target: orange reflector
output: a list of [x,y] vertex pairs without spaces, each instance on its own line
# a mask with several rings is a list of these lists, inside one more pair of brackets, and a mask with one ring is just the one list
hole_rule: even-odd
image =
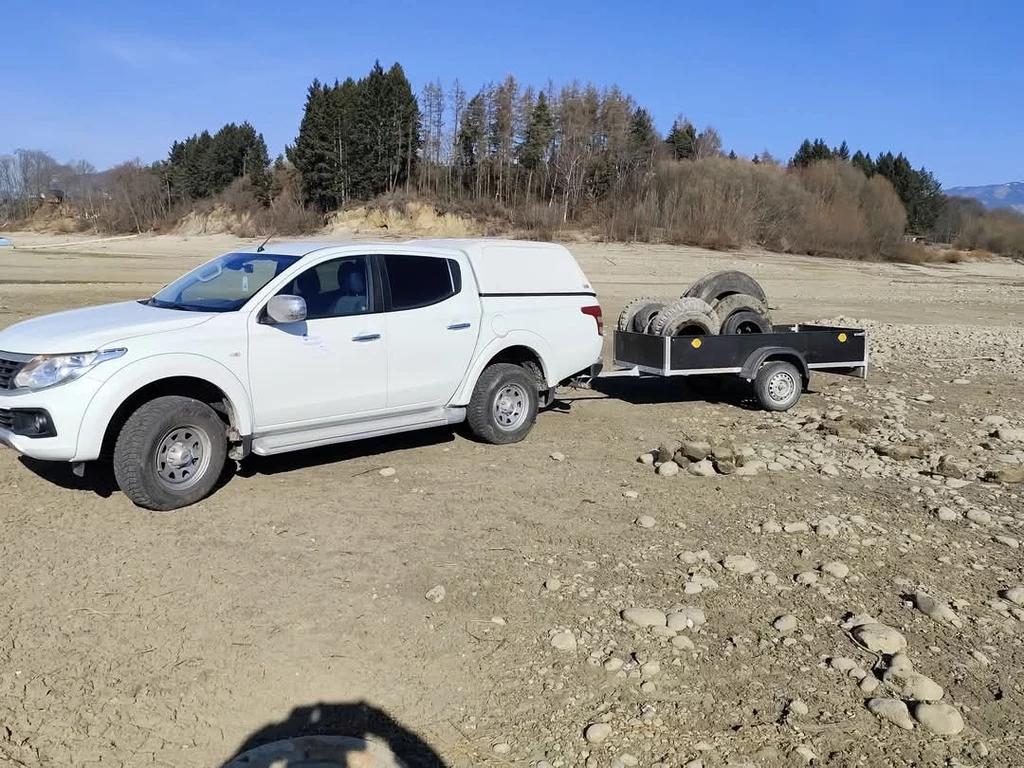
[[694,338],[691,342],[691,346],[696,349],[701,347],[702,345],[702,341],[698,338]]
[[840,333],[837,339],[841,342],[846,342],[848,337],[846,333]]

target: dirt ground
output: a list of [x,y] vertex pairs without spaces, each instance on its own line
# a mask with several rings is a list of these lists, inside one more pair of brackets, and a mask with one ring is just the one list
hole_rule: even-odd
[[[732,399],[708,404],[681,385],[632,381],[590,390],[564,390],[525,442],[507,447],[482,446],[446,430],[244,462],[241,471],[206,502],[162,516],[134,508],[101,472],[77,481],[67,467],[32,464],[0,448],[0,765],[218,766],[252,736],[328,727],[381,735],[414,765],[688,766],[751,765],[1024,765],[1024,655],[1019,608],[998,594],[1023,582],[1024,486],[980,481],[984,472],[1020,466],[1024,453],[1012,430],[1024,428],[1024,267],[1009,260],[929,267],[852,263],[760,253],[728,254],[672,246],[571,245],[598,291],[608,326],[633,295],[675,296],[708,271],[737,266],[762,281],[777,319],[799,321],[840,316],[871,322],[878,362],[866,382],[818,375],[795,413],[769,416]],[[14,233],[19,249],[0,248],[0,327],[44,312],[145,296],[191,267],[242,242],[228,236],[148,237],[55,248],[61,237]],[[967,725],[959,735],[940,737],[921,724],[906,731],[871,714],[857,676],[881,676],[889,662],[861,648],[842,621],[864,612],[905,635],[914,668],[938,682]],[[660,476],[636,459],[663,442],[687,438],[746,445],[780,467],[749,477]],[[619,612],[635,606],[667,610],[677,603],[703,608],[707,621],[671,640],[623,621]],[[921,460],[876,459],[874,446],[896,442],[922,448]],[[918,590],[936,597],[955,618],[936,621],[912,606]],[[942,453],[969,464],[960,473],[935,469]],[[595,744],[583,735],[593,723],[607,723],[611,735]],[[551,645],[556,632],[572,633],[568,651]],[[797,625],[780,632],[772,622],[788,613]],[[438,584],[447,592],[441,603],[424,598]],[[748,556],[756,567],[735,567],[729,556]],[[828,434],[837,423],[855,426],[854,433]],[[852,679],[837,657],[855,661]]]

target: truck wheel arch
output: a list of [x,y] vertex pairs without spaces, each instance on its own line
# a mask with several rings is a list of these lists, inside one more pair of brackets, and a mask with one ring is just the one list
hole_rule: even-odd
[[223,366],[207,358],[186,355],[176,356],[177,360],[157,362],[142,360],[123,369],[107,380],[90,402],[79,431],[76,460],[87,461],[109,454],[121,426],[140,405],[157,397],[172,395],[190,397],[213,406],[222,416],[233,434],[240,439],[253,434],[253,417],[250,401],[243,385],[233,373]]
[[455,405],[463,405],[467,404],[480,376],[486,368],[495,363],[512,363],[521,365],[532,371],[538,379],[538,388],[542,391],[558,384],[550,380],[551,370],[544,353],[549,351],[543,339],[533,334],[522,332],[509,334],[503,338],[495,340],[477,355],[464,381],[451,402]]

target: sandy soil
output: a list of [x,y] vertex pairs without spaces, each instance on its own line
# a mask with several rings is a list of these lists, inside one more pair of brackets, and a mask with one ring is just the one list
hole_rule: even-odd
[[[567,391],[524,443],[498,449],[443,431],[245,462],[241,472],[201,505],[163,516],[133,508],[100,472],[77,481],[65,467],[39,466],[0,449],[0,765],[216,766],[255,734],[324,728],[422,740],[404,752],[413,765],[802,765],[810,757],[825,765],[1024,765],[1021,612],[997,594],[1024,581],[1019,545],[1024,535],[1023,486],[977,482],[979,472],[1020,464],[1024,445],[986,436],[996,428],[1024,428],[1021,380],[1024,266],[1004,261],[931,267],[859,264],[757,253],[727,254],[685,248],[589,244],[572,246],[599,293],[609,323],[633,295],[673,296],[706,271],[737,266],[761,280],[781,319],[798,321],[842,315],[876,322],[881,363],[867,382],[821,376],[795,415],[770,416],[729,401],[707,404],[680,387],[636,382],[600,391]],[[86,243],[72,248],[0,249],[0,327],[39,313],[146,295],[196,263],[239,245],[234,237],[164,237]],[[828,660],[848,656],[871,677],[888,663],[861,648],[840,623],[855,613],[868,613],[904,634],[916,669],[937,681],[967,723],[960,735],[939,738],[922,725],[905,732],[868,712],[865,693]],[[733,441],[797,467],[750,477],[660,477],[636,457],[666,441],[686,437]],[[638,606],[666,609],[679,602],[704,608],[708,624],[687,631],[692,649],[624,623],[619,611]],[[875,443],[895,440],[964,458],[968,485],[934,475],[935,459],[867,466]],[[958,627],[916,611],[909,596],[920,589],[951,603]],[[860,437],[825,436],[835,418],[859,424]],[[750,573],[721,568],[722,559],[748,555],[758,566]],[[54,246],[61,238],[14,233],[19,246]],[[597,721],[611,726],[606,741],[589,744],[583,731]],[[554,631],[571,631],[576,650],[559,651],[550,642]],[[796,616],[797,629],[779,633],[771,624],[783,613]],[[841,560],[851,572],[840,579],[816,569]],[[436,584],[447,591],[439,604],[424,598]],[[821,578],[810,587],[793,579],[810,570]],[[809,523],[778,533],[770,523]],[[650,529],[634,524],[640,514],[655,519]]]

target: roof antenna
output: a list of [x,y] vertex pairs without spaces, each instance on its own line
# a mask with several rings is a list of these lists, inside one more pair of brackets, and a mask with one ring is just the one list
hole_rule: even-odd
[[273,230],[270,235],[268,235],[266,239],[260,244],[256,250],[256,253],[261,253],[265,250],[265,246],[274,235]]

